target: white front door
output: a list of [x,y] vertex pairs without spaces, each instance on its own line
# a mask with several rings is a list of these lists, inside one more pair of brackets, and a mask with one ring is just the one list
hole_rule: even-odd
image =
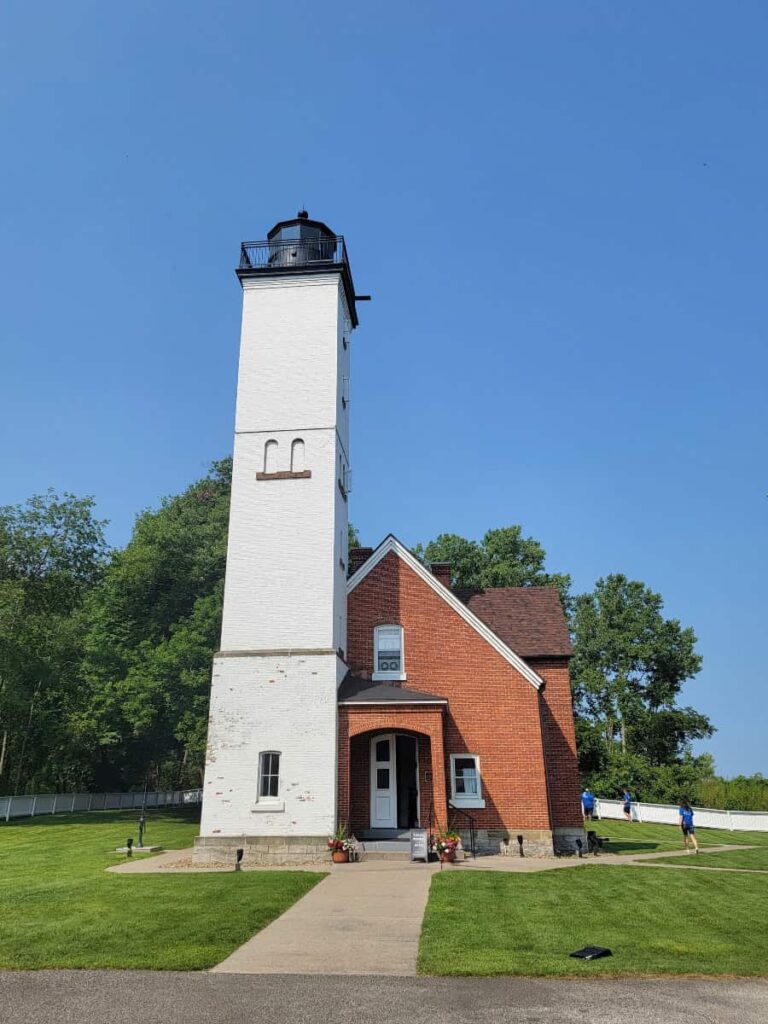
[[394,734],[372,737],[370,754],[371,776],[371,828],[397,828],[397,794],[395,757],[396,749]]

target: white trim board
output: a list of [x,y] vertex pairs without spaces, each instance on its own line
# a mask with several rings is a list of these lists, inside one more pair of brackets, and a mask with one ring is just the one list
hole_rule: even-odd
[[446,587],[396,538],[391,533],[347,581],[347,596],[391,551],[400,558],[510,664],[539,691],[543,685],[543,681],[539,675],[532,670],[528,664],[509,647],[502,640]]

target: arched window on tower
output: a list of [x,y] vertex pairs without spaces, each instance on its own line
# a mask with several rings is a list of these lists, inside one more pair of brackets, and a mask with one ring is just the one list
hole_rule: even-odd
[[265,443],[264,456],[264,473],[273,473],[277,472],[278,440],[270,439]]
[[292,442],[291,451],[291,463],[290,468],[293,473],[303,472],[305,469],[305,445],[303,439],[296,439]]

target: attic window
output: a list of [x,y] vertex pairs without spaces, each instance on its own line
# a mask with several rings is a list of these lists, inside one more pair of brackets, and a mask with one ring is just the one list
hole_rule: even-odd
[[374,633],[374,671],[372,675],[372,680],[405,680],[403,646],[403,628],[399,625],[382,625],[375,628]]

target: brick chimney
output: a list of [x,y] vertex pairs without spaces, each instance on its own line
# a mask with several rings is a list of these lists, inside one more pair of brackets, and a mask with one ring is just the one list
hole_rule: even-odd
[[433,562],[429,564],[432,573],[444,586],[450,590],[452,585],[451,563],[447,562]]
[[374,548],[368,547],[359,547],[349,549],[348,556],[348,575],[351,576],[364,564],[373,553]]

